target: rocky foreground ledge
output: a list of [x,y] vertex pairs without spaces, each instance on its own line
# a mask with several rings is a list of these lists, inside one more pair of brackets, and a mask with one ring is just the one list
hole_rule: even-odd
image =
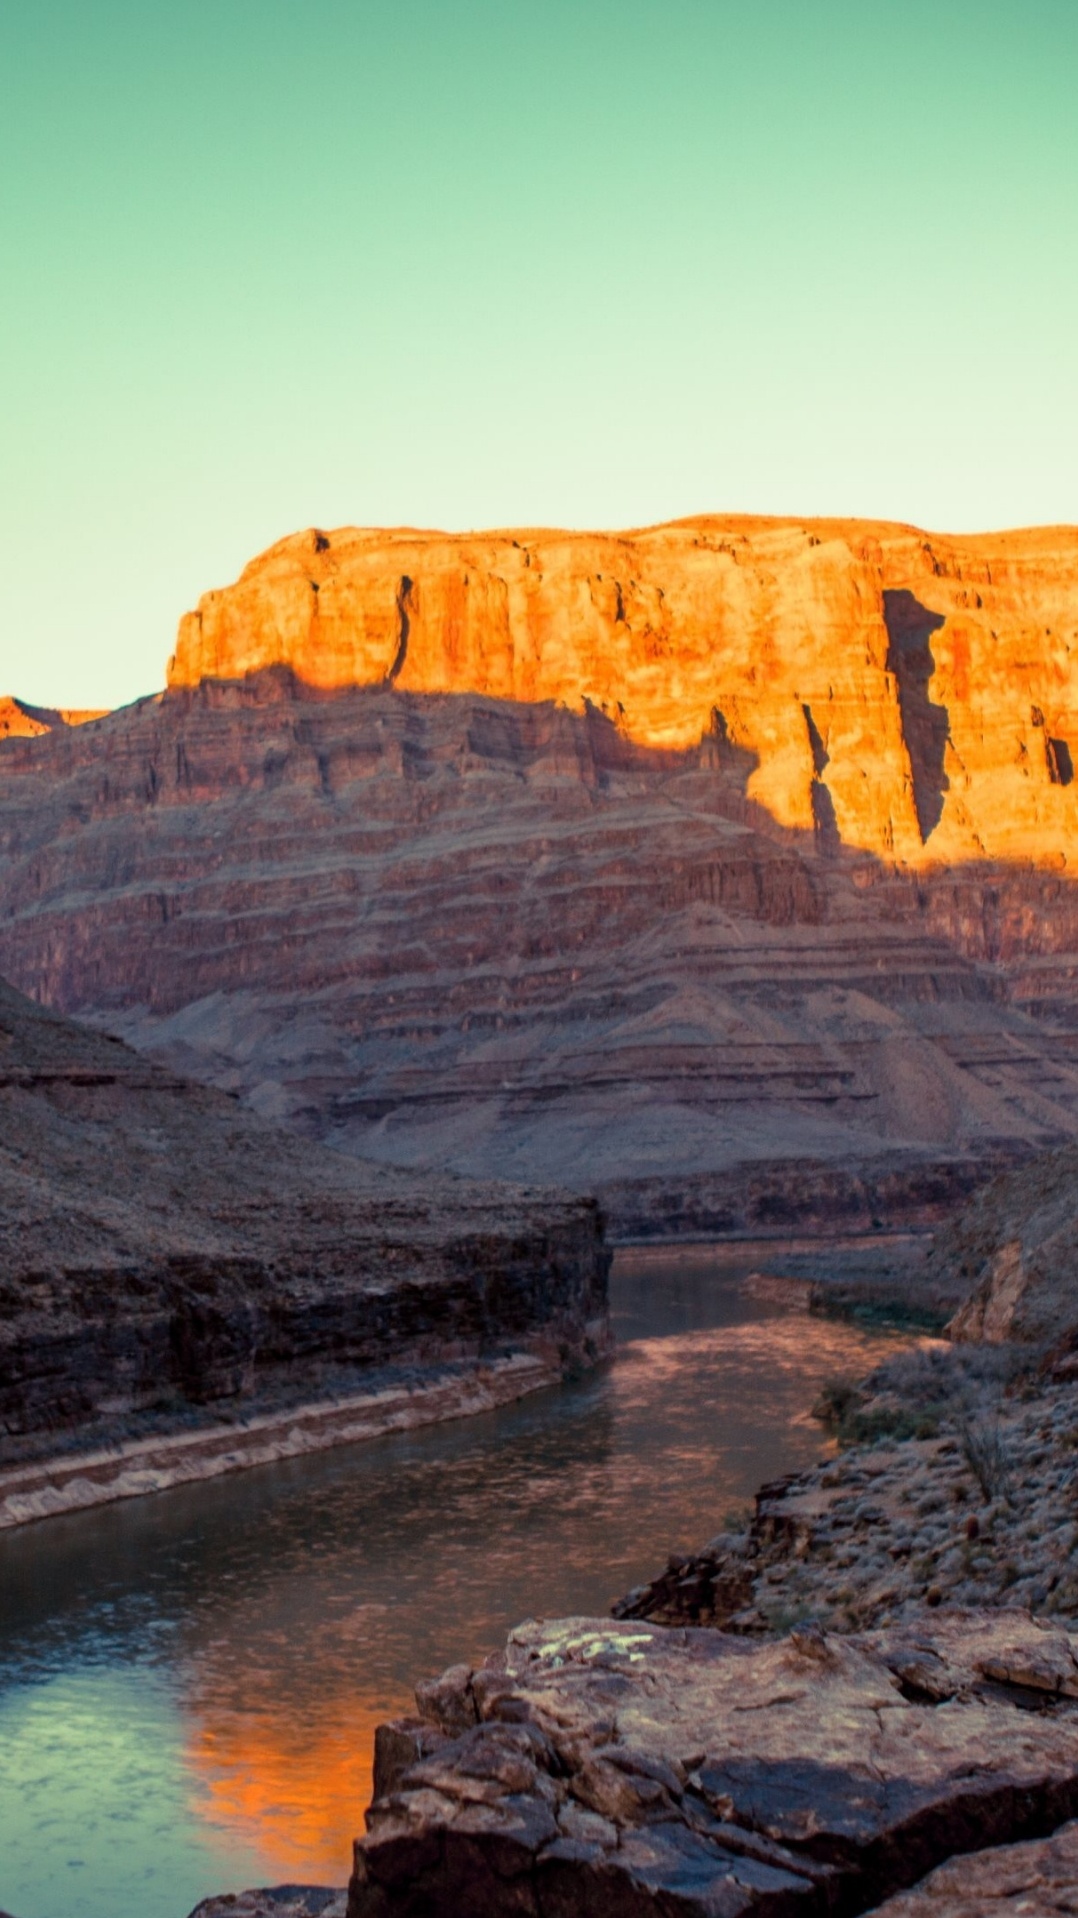
[[811,1628],[762,1645],[708,1630],[655,1628],[586,1618],[524,1625],[512,1633],[506,1651],[476,1672],[460,1668],[418,1693],[422,1716],[380,1729],[368,1836],[357,1843],[347,1918],[601,1918],[730,1918],[866,1912],[924,1877],[951,1855],[1045,1836],[1078,1814],[1078,1659],[1072,1635],[1021,1613],[952,1610],[906,1628],[842,1637]]
[[753,1523],[670,1565],[616,1608],[619,1618],[528,1623],[480,1670],[457,1669],[417,1691],[418,1717],[381,1728],[368,1835],[358,1843],[347,1918],[593,1918],[740,1918],[740,1914],[856,1914],[882,1910],[891,1918],[978,1918],[996,1911],[1034,1918],[1078,1909],[1078,1758],[1078,1424],[1068,1335],[1052,1358],[1033,1346],[926,1348],[894,1359],[860,1387],[832,1386],[833,1407],[851,1444],[833,1460],[760,1491]]

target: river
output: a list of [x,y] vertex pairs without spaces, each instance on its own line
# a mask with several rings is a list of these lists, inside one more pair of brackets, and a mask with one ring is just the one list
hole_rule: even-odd
[[379,1719],[409,1708],[413,1681],[500,1646],[510,1625],[527,1616],[604,1612],[619,1593],[657,1572],[669,1550],[694,1548],[745,1507],[758,1483],[818,1458],[826,1442],[809,1409],[825,1378],[861,1374],[896,1343],[886,1335],[816,1318],[744,1278],[759,1256],[669,1253],[619,1257],[611,1286],[620,1356],[596,1375],[479,1418],[386,1438],[32,1526],[0,1537],[0,1907],[22,1918],[183,1918],[207,1892],[282,1881],[344,1883],[369,1792],[372,1731]]

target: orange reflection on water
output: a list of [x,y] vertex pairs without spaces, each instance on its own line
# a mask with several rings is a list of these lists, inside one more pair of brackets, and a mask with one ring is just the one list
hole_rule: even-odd
[[910,1341],[793,1311],[761,1280],[743,1295],[712,1286],[712,1324],[690,1275],[668,1283],[664,1309],[641,1310],[615,1366],[578,1386],[468,1426],[302,1464],[289,1474],[226,1485],[188,1569],[184,1750],[194,1819],[215,1845],[256,1856],[262,1882],[344,1883],[372,1793],[373,1740],[378,1723],[412,1709],[415,1678],[494,1650],[516,1618],[606,1612],[616,1594],[652,1575],[669,1549],[692,1550],[772,1476],[810,1463],[832,1447],[809,1410],[824,1380],[860,1375]]
[[373,1742],[376,1725],[403,1707],[383,1701],[351,1700],[348,1713],[321,1723],[313,1741],[297,1740],[294,1727],[259,1716],[257,1721],[240,1717],[196,1726],[184,1751],[187,1767],[199,1781],[199,1798],[194,1808],[200,1820],[228,1832],[231,1842],[250,1843],[284,1879],[342,1884],[350,1873],[353,1840],[364,1831],[364,1814],[372,1795]]

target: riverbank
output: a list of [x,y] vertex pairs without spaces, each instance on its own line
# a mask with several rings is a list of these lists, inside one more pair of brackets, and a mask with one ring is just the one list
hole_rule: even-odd
[[[0,1531],[49,1517],[208,1480],[237,1471],[396,1432],[488,1412],[560,1382],[565,1374],[564,1356],[547,1344],[498,1358],[430,1367],[395,1383],[372,1381],[363,1392],[261,1413],[249,1411],[227,1423],[213,1422],[200,1430],[154,1436],[84,1453],[68,1453],[0,1471]],[[605,1322],[595,1321],[587,1330],[586,1362],[594,1365],[610,1354],[611,1338]]]
[[863,1381],[833,1376],[817,1402],[841,1446],[836,1457],[760,1488],[750,1523],[730,1527],[693,1555],[672,1554],[663,1572],[600,1618],[531,1619],[510,1634],[506,1652],[417,1688],[418,1715],[380,1728],[367,1836],[357,1841],[347,1918],[408,1918],[422,1910],[475,1918],[575,1918],[600,1909],[653,1918],[784,1918],[833,1911],[968,1915],[998,1904],[1003,1885],[1031,1895],[1013,1908],[1043,1915],[1069,1908],[1078,1810],[1078,1317],[1075,1261],[1078,1154],[1067,1148],[993,1183],[940,1236],[922,1277],[948,1303],[961,1290],[947,1345],[932,1340],[885,1362]]
[[[505,1652],[416,1688],[418,1715],[379,1728],[369,1832],[357,1844],[346,1918],[410,1918],[421,1910],[482,1918],[579,1918],[601,1909],[638,1918],[792,1918],[793,1913],[869,1913],[926,1879],[895,1911],[968,1918],[1008,1875],[1026,1891],[1063,1880],[1078,1841],[1066,1822],[1078,1816],[1078,1411],[1070,1369],[1053,1367],[1036,1348],[923,1345],[882,1364],[861,1386],[835,1380],[820,1403],[846,1443],[834,1459],[761,1488],[751,1524],[722,1534],[616,1604],[613,1618],[532,1619],[511,1632]],[[1046,1899],[1021,1905],[1037,1917],[1064,1908]]]
[[897,1345],[892,1334],[807,1315],[739,1271],[672,1268],[643,1278],[623,1272],[616,1258],[610,1288],[619,1359],[486,1414],[400,1431],[0,1534],[0,1905],[24,1918],[179,1918],[209,1894],[264,1884],[344,1885],[370,1786],[375,1725],[412,1708],[414,1681],[466,1658],[476,1662],[528,1614],[604,1613],[617,1595],[652,1574],[669,1548],[688,1549],[749,1500],[760,1480],[808,1466],[819,1456],[820,1426],[809,1416],[822,1379],[867,1371]]
[[551,1191],[411,1173],[358,1161],[278,1130],[221,1093],[164,1072],[123,1046],[35,1004],[0,981],[0,1528],[215,1475],[365,1435],[489,1407],[597,1360],[607,1346],[608,1252],[596,1203]]
[[1023,1608],[1047,1617],[1078,1617],[1078,1409],[1072,1380],[1042,1373],[1039,1354],[1027,1348],[930,1345],[888,1361],[860,1386],[845,1378],[832,1381],[819,1408],[845,1443],[835,1458],[759,1490],[751,1525],[719,1534],[695,1554],[673,1558],[653,1582],[628,1594],[615,1608],[616,1617],[674,1625],[707,1625],[744,1636],[786,1631],[809,1622],[829,1631],[856,1631],[908,1620],[942,1604]]

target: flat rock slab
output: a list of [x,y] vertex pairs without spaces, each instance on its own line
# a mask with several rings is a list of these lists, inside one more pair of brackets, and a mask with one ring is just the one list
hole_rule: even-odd
[[1058,1914],[1078,1914],[1078,1824],[1069,1824],[1050,1838],[975,1853],[944,1864],[919,1885],[878,1907],[872,1918],[997,1918],[1058,1918]]
[[200,1903],[191,1914],[189,1918],[345,1918],[347,1895],[346,1889],[290,1885],[286,1885],[212,1897]]
[[1078,1639],[1023,1612],[939,1612],[918,1628],[847,1639],[810,1630],[764,1644],[706,1630],[660,1628],[583,1618],[526,1624],[512,1633],[505,1653],[475,1672],[459,1667],[416,1693],[421,1716],[380,1728],[368,1836],[358,1842],[347,1918],[685,1918],[862,1912],[922,1878],[950,1856],[1046,1834],[1078,1814]]

